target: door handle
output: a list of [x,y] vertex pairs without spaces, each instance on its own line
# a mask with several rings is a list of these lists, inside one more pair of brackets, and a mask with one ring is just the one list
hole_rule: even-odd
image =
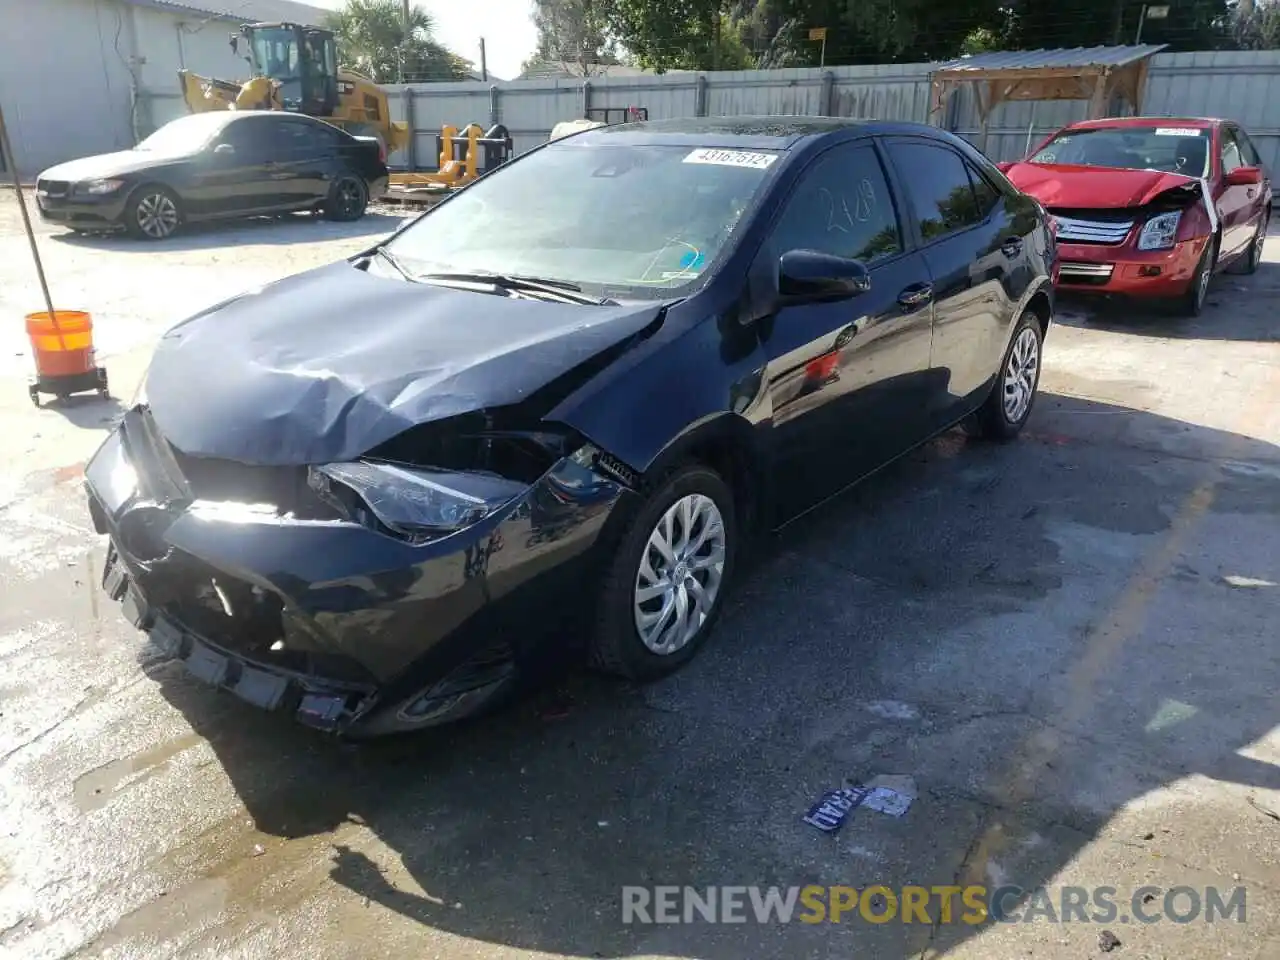
[[930,302],[933,296],[933,288],[931,284],[925,283],[917,283],[907,287],[898,295],[898,303],[906,311]]
[[1007,239],[1002,245],[1001,250],[1004,255],[1009,258],[1017,257],[1022,252],[1022,240],[1016,237]]

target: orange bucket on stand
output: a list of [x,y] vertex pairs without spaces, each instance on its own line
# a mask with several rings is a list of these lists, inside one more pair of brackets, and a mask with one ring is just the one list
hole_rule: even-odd
[[95,371],[91,315],[85,311],[56,310],[52,316],[46,311],[28,314],[25,319],[37,373],[41,380],[84,376]]

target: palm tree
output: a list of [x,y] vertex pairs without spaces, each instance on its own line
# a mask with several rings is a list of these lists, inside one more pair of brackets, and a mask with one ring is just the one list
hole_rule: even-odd
[[334,31],[341,66],[366,75],[377,83],[465,79],[470,73],[469,63],[433,39],[434,24],[427,13],[411,5],[407,36],[404,26],[401,3],[396,0],[347,0],[346,6],[329,17],[328,26]]

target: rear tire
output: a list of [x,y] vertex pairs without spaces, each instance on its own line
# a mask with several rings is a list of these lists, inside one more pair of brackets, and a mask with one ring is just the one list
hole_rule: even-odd
[[1240,256],[1230,270],[1231,273],[1241,275],[1250,275],[1256,272],[1261,261],[1269,223],[1269,219],[1264,219],[1260,224],[1246,251]]
[[329,195],[325,202],[325,214],[329,220],[337,222],[350,222],[360,219],[364,214],[368,201],[367,187],[362,179],[350,174],[342,174],[331,185]]
[[689,662],[706,641],[723,606],[723,600],[733,578],[738,534],[732,490],[716,472],[700,464],[687,464],[667,474],[628,520],[604,578],[590,648],[590,663],[600,671],[633,680],[650,681],[673,673]]
[[1038,392],[1044,334],[1039,316],[1030,310],[1026,310],[1015,328],[990,394],[974,416],[972,433],[984,439],[1005,442],[1016,438],[1029,418]]

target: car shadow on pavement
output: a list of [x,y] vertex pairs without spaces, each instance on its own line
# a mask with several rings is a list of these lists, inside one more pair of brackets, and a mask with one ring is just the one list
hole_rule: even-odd
[[139,240],[121,233],[98,234],[54,233],[50,239],[73,246],[118,252],[148,254],[200,250],[215,247],[242,245],[288,245],[327,240],[349,239],[367,236],[372,238],[395,231],[406,218],[390,214],[368,212],[359,221],[335,222],[309,213],[190,224],[170,238],[160,241]]
[[1280,321],[1275,317],[1273,305],[1280,290],[1280,263],[1263,261],[1253,275],[1219,274],[1212,279],[1203,313],[1197,318],[1181,317],[1171,308],[1124,299],[1106,299],[1059,292],[1056,324],[1161,338],[1269,342],[1280,340]]
[[[216,755],[257,830],[276,841],[259,860],[226,861],[215,868],[244,916],[276,915],[281,880],[328,858],[330,887],[321,886],[329,948],[375,942],[390,955],[409,955],[426,927],[485,943],[585,957],[690,957],[915,956],[930,944],[941,952],[1002,927],[930,924],[623,924],[620,905],[624,885],[987,884],[1045,885],[1099,842],[1109,853],[1095,882],[1120,884],[1123,856],[1140,856],[1154,883],[1176,884],[1178,865],[1198,860],[1226,888],[1233,868],[1248,879],[1276,826],[1239,799],[1182,829],[1186,783],[1207,780],[1280,791],[1280,768],[1245,755],[1279,723],[1280,650],[1268,625],[1280,610],[1280,586],[1231,586],[1229,574],[1279,581],[1280,539],[1263,519],[1280,509],[1280,450],[1271,444],[1113,405],[1043,393],[1021,442],[995,446],[945,434],[779,536],[737,591],[712,642],[684,672],[644,689],[577,674],[487,719],[389,741],[348,747],[242,705],[180,677],[174,665],[149,660],[147,670]],[[879,773],[914,776],[920,795],[903,818],[857,809],[838,835],[821,834],[800,819],[824,790]],[[172,877],[163,909],[182,912],[185,877]],[[1174,797],[1152,813],[1131,813],[1156,791]],[[1136,952],[1149,928],[1122,929]],[[211,836],[211,850],[237,846]]]

